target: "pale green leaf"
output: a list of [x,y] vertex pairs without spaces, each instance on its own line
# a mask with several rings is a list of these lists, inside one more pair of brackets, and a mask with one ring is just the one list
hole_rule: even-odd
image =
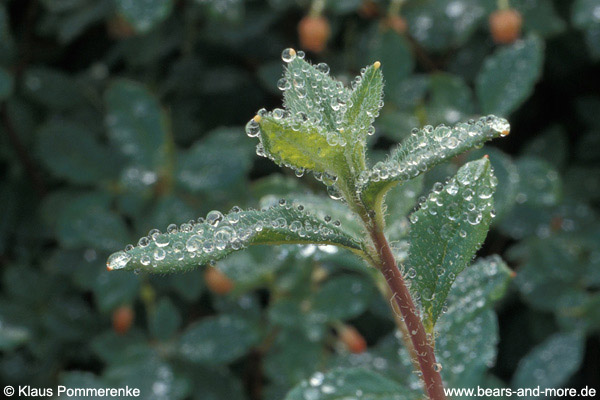
[[191,224],[183,224],[178,230],[175,226],[164,233],[154,232],[148,237],[142,238],[135,248],[115,253],[109,258],[107,265],[109,269],[141,270],[159,273],[185,271],[201,265],[214,262],[235,251],[250,245],[269,244],[328,244],[340,246],[359,252],[362,248],[355,239],[333,223],[322,220],[306,212],[303,207],[285,204],[262,210],[233,210],[225,216],[216,210],[208,213],[206,222]]
[[413,179],[437,165],[473,148],[480,146],[487,141],[500,136],[506,136],[511,128],[505,119],[493,116],[489,116],[472,123],[460,123],[451,128],[441,124],[435,128],[427,126],[420,130],[417,130],[401,143],[390,155],[387,160],[376,164],[369,170],[364,172],[358,180],[361,185],[361,198],[368,208],[377,209],[385,194],[393,185]]
[[344,116],[344,123],[347,129],[351,130],[355,128],[358,133],[357,138],[364,141],[368,130],[375,118],[379,115],[379,111],[383,103],[383,77],[380,66],[380,62],[376,62],[375,64],[367,67],[360,77],[355,78],[354,88],[350,97],[350,104]]
[[[324,374],[319,372],[315,373],[309,380],[305,380],[290,391],[285,398],[285,400],[342,400],[346,399],[359,398],[367,400],[406,400],[419,398],[419,393],[410,390],[397,382],[371,371],[365,369],[355,368],[350,368],[346,369],[336,369]],[[356,394],[361,392],[360,397]]]
[[277,118],[272,114],[260,117],[260,141],[265,154],[277,164],[288,166],[299,171],[309,170],[321,173],[335,174],[340,167],[340,162],[344,161],[342,147],[335,144],[330,133],[326,131],[318,125],[308,122],[296,117]]
[[483,66],[476,79],[476,90],[483,112],[506,116],[519,107],[532,93],[535,85],[541,75],[544,55],[544,42],[535,36],[531,36],[524,40],[521,40],[507,47],[502,47],[486,59]]
[[408,264],[408,277],[412,279],[412,287],[420,296],[420,300],[423,310],[426,328],[431,331],[442,311],[443,306],[451,286],[459,273],[465,268],[486,237],[492,218],[492,196],[496,185],[496,181],[489,160],[484,158],[464,165],[446,185],[436,184],[433,191],[419,209],[411,215],[410,246]]

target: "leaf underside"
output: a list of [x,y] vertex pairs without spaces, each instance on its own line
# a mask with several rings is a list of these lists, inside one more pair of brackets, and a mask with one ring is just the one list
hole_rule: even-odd
[[107,263],[108,269],[139,270],[155,273],[180,272],[205,264],[212,263],[235,251],[240,250],[250,245],[301,244],[319,244],[340,246],[357,252],[361,252],[361,246],[351,235],[347,234],[333,222],[327,222],[308,213],[300,206],[293,207],[287,203],[262,210],[233,210],[226,215],[216,211],[211,211],[204,222],[182,224],[179,228],[169,227],[167,234],[152,230],[149,237],[141,238],[137,246],[111,255]]

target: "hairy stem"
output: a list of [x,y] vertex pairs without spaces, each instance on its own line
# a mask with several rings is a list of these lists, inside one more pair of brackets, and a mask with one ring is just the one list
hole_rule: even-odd
[[388,242],[382,230],[374,223],[369,231],[381,262],[377,267],[382,272],[393,295],[393,299],[396,303],[403,318],[422,374],[421,377],[424,383],[425,390],[431,400],[445,400],[442,378],[437,367],[433,345],[429,340],[416,308],[392,253]]

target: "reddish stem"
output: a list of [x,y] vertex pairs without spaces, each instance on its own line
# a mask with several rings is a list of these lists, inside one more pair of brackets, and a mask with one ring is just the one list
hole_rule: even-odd
[[409,336],[413,345],[420,369],[422,373],[422,379],[424,383],[425,389],[431,400],[445,400],[446,398],[440,373],[436,368],[437,363],[434,352],[433,344],[428,340],[427,335],[416,308],[412,300],[410,293],[398,268],[396,262],[386,238],[382,231],[378,229],[371,229],[370,233],[382,263],[380,270],[384,276],[390,288],[407,327]]

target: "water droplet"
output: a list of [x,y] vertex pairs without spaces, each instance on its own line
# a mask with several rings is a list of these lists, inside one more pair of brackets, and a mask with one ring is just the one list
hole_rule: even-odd
[[224,217],[222,213],[219,211],[213,210],[208,213],[206,217],[206,222],[210,225],[214,227],[217,227]]
[[131,255],[123,251],[119,251],[111,255],[107,261],[107,268],[110,270],[116,270],[124,268],[131,259],[132,257]]
[[284,62],[288,63],[292,61],[296,58],[297,54],[295,50],[291,48],[287,48],[283,50],[281,57]]

